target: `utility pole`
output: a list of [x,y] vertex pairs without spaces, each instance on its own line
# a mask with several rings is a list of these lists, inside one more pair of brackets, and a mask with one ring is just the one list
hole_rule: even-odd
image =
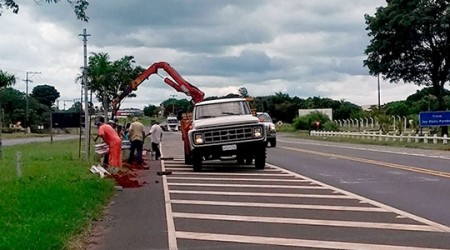
[[88,101],[87,72],[88,68],[87,63],[87,37],[91,35],[87,33],[86,28],[83,28],[83,33],[78,35],[83,37],[83,47],[84,57],[83,78],[83,88],[84,92],[85,118],[85,142],[86,160],[89,160],[90,156],[90,151],[89,153],[90,147],[90,119],[88,107]]
[[41,72],[37,72],[27,71],[26,74],[26,79],[24,80],[22,80],[26,82],[26,112],[25,129],[26,133],[28,133],[29,121],[28,121],[29,114],[29,110],[28,93],[28,84],[33,81],[28,78],[30,77],[37,74],[41,74]]
[[381,106],[380,103],[380,75],[378,72],[378,109],[379,111]]
[[[175,115],[174,111],[175,100],[171,103],[173,103],[172,107],[173,105],[172,110],[172,115]],[[175,99],[176,95],[174,94],[169,95],[174,99]]]

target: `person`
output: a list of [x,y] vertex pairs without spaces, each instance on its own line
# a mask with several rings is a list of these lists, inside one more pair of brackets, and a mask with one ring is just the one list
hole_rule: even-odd
[[146,136],[150,135],[151,141],[152,150],[155,154],[155,160],[156,160],[160,159],[161,155],[161,151],[160,150],[159,145],[162,140],[162,137],[163,133],[162,129],[159,125],[154,119],[151,123],[152,125],[149,132]]
[[139,120],[137,117],[134,117],[130,126],[128,130],[128,136],[131,143],[130,150],[130,152],[128,160],[128,164],[133,164],[134,159],[135,155],[134,154],[136,149],[136,162],[139,164],[143,164],[142,155],[144,141],[145,135],[145,130],[144,126]]
[[98,135],[95,141],[100,137],[109,147],[109,151],[108,162],[110,167],[122,167],[122,142],[115,129],[110,125],[105,123],[104,117],[99,117],[96,123],[98,127]]
[[118,124],[116,128],[116,131],[122,141],[125,140],[125,134],[123,130],[123,126],[119,124]]

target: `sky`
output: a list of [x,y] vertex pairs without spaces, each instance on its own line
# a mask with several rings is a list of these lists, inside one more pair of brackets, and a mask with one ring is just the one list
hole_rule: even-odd
[[[245,87],[250,96],[267,96],[281,93],[302,98],[317,97],[348,101],[362,106],[378,104],[378,78],[369,74],[369,70],[363,66],[364,52],[370,41],[364,20],[364,14],[373,15],[377,7],[387,5],[383,0],[328,0],[324,1],[302,0],[138,0],[91,0],[87,12],[89,23],[77,20],[70,5],[64,0],[57,4],[39,4],[43,0],[16,0],[20,7],[19,15],[4,9],[0,21],[0,69],[16,76],[15,88],[26,93],[26,80],[28,74],[28,94],[35,86],[45,84],[54,86],[61,96],[57,103],[60,109],[66,109],[81,99],[81,84],[74,80],[80,76],[84,62],[83,39],[80,35],[85,28],[88,34],[87,53],[108,53],[111,60],[117,60],[127,55],[134,56],[136,65],[146,68],[159,61],[166,61],[189,82],[203,91],[206,96],[222,96],[232,93],[238,93],[238,88]],[[177,92],[169,86],[157,75],[152,75],[135,90],[136,98],[126,98],[122,103],[122,108],[143,108],[149,105],[157,105],[170,98],[191,100],[183,93]],[[380,98],[381,104],[404,99],[420,88],[415,85],[400,83],[396,84],[380,79]],[[160,70],[160,75],[165,76],[165,72]]]

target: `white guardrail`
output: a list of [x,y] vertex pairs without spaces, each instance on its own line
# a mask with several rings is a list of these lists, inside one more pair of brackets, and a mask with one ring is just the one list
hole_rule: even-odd
[[398,135],[392,134],[384,134],[380,131],[381,132],[365,132],[367,131],[359,132],[352,132],[330,131],[316,131],[312,130],[310,134],[312,136],[331,136],[352,138],[359,139],[365,139],[383,141],[394,141],[416,143],[420,143],[447,144],[449,139],[445,133],[443,137],[441,137],[436,134],[432,135],[422,134],[423,135],[417,134],[402,134]]

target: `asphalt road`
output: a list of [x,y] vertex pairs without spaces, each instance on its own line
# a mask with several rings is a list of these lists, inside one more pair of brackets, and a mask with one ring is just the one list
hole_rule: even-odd
[[[139,189],[126,189],[117,193],[104,220],[99,223],[100,230],[95,231],[89,249],[309,249],[313,248],[326,249],[450,249],[450,218],[448,192],[450,188],[450,154],[446,152],[403,149],[384,147],[338,144],[297,139],[279,136],[277,147],[267,149],[267,164],[265,170],[256,170],[253,165],[236,166],[233,162],[205,162],[203,172],[193,172],[192,167],[184,164],[181,137],[179,133],[164,133],[162,145],[164,161],[149,161],[150,170],[140,173],[140,179],[148,183]],[[158,175],[158,171],[171,171],[169,175]]]

